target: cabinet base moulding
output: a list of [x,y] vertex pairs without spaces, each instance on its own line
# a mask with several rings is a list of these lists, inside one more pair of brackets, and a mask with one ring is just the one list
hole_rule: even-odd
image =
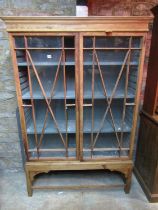
[[36,175],[42,173],[47,173],[51,171],[55,171],[82,170],[105,170],[116,171],[122,173],[124,176],[124,182],[125,180],[124,189],[125,193],[129,193],[131,184],[131,180],[132,174],[133,164],[131,160],[127,161],[104,161],[100,162],[98,161],[84,162],[74,161],[54,162],[48,162],[50,161],[45,162],[39,161],[41,162],[26,162],[25,166],[26,176],[28,195],[32,196],[33,189],[57,189],[55,190],[64,189],[68,189],[66,190],[75,189],[73,190],[78,189],[84,188],[91,189],[95,188],[96,189],[100,189],[107,188],[107,189],[115,187],[116,188],[123,186],[121,185],[90,185],[84,186],[80,185],[66,186],[34,186],[33,183]]

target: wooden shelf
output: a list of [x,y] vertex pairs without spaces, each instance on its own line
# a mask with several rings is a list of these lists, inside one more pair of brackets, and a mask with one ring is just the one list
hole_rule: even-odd
[[[45,134],[54,134],[58,133],[58,132],[54,126],[54,123],[52,122],[49,123],[48,122],[45,130]],[[71,120],[69,120],[68,123],[68,127],[67,131],[69,134],[74,133],[76,133],[76,127],[75,129],[76,122]],[[114,132],[114,131],[111,125],[108,121],[105,121],[105,125],[102,129],[100,133],[109,133]],[[91,121],[85,121],[84,124],[83,132],[86,133],[91,133]],[[61,133],[66,133],[66,125],[64,121],[62,120],[57,120],[59,126],[60,124],[60,129]],[[123,132],[131,132],[131,126],[128,122],[128,121],[124,123],[124,128]],[[34,134],[34,129],[33,122],[31,122],[28,127],[27,129],[27,133],[30,134]],[[36,122],[37,132],[39,135],[42,131],[43,125],[44,124],[40,122]],[[115,120],[116,127],[116,131],[119,132],[121,132],[121,126],[120,128],[121,120],[117,119],[118,120]],[[94,126],[93,134],[98,132],[98,128],[100,124],[100,122],[96,122]]]
[[[37,66],[58,66],[59,63],[57,62],[34,62],[34,65]],[[63,64],[62,62],[61,65],[71,66],[74,66],[75,64],[75,62],[66,62]],[[20,63],[19,61],[18,66],[21,67],[26,67],[27,65],[27,63],[26,62],[22,62]]]
[[[57,90],[54,93],[53,97],[51,99],[54,100],[65,100],[63,91]],[[44,96],[43,96],[41,91],[40,89],[36,89],[33,94],[34,101],[35,100],[44,100]],[[75,94],[74,90],[70,89],[66,91],[66,99],[75,99]],[[124,97],[124,91],[122,90],[117,90],[117,91],[114,97],[112,98],[117,99],[123,99]],[[101,99],[106,100],[106,98],[103,93],[99,92],[100,91],[95,91],[94,99]],[[91,90],[86,90],[84,93],[84,100],[90,99],[92,98],[92,94]],[[28,91],[24,93],[22,97],[23,100],[29,100],[31,99],[29,90]],[[129,99],[133,99],[134,101],[135,96],[132,92],[132,91],[128,93],[127,98]],[[50,99],[50,90],[46,90],[46,93],[47,99]],[[110,99],[111,94],[109,94],[113,91],[108,91],[108,95],[107,93],[108,99]]]
[[[34,62],[34,65],[37,66],[57,66],[58,64],[58,62]],[[106,62],[100,62],[100,65],[107,66],[122,66],[123,62],[112,62],[114,61],[108,62],[108,61]],[[63,64],[62,62],[61,65],[71,66],[75,66],[75,62],[66,62]],[[27,65],[27,63],[25,62],[19,62],[18,65],[20,67],[26,67]],[[84,66],[92,66],[93,63],[91,62],[84,62]],[[137,66],[140,64],[136,62],[131,62],[130,65],[133,66]],[[97,65],[96,62],[95,65]]]

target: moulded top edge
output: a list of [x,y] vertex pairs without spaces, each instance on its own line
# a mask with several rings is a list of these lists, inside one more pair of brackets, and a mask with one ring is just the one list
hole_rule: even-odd
[[121,21],[140,21],[148,21],[148,22],[153,20],[153,16],[89,16],[85,17],[69,16],[1,16],[0,18],[5,21],[28,21],[26,20],[33,21],[41,21],[50,20],[51,21],[56,20],[67,20],[65,21],[73,20],[77,21],[84,20],[100,20]]
[[116,32],[114,31],[125,32],[129,32],[127,31],[136,32],[144,32],[148,31],[148,24],[152,21],[153,17],[151,16],[116,16],[90,16],[86,17],[66,16],[16,16],[3,16],[2,19],[6,23],[8,32],[55,32],[59,31],[72,32],[72,31],[79,32],[86,32],[92,31],[90,32],[96,31],[100,32],[102,31],[106,32],[109,31]]

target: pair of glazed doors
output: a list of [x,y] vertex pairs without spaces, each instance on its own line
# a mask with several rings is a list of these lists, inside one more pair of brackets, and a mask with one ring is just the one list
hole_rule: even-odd
[[123,35],[106,35],[102,33],[61,33],[37,34],[33,33],[25,34],[16,34],[13,38],[15,56],[20,96],[20,105],[21,119],[24,126],[23,131],[23,139],[25,143],[26,153],[29,159],[82,160],[92,160],[125,158],[129,158],[131,151],[133,142],[135,127],[134,119],[137,113],[136,107],[138,90],[138,83],[140,82],[139,71],[142,58],[141,54],[142,48],[143,38],[139,36],[134,36],[129,34]]

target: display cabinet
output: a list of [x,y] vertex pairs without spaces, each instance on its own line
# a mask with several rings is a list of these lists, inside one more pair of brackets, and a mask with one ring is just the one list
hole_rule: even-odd
[[9,33],[13,62],[18,102],[20,112],[22,136],[26,155],[26,171],[28,194],[32,196],[32,189],[36,189],[39,187],[33,185],[34,176],[40,173],[58,170],[108,170],[121,172],[125,177],[125,192],[129,192],[133,165],[132,158],[138,109],[141,81],[144,59],[146,36],[148,29],[148,23],[153,18],[147,17],[89,17],[85,18],[69,17],[3,17]]
[[158,58],[157,60],[158,51],[158,6],[154,8],[153,7],[152,11],[155,17],[154,18],[153,28],[152,35],[151,46],[149,58],[149,62],[147,74],[147,78],[145,92],[143,108],[140,117],[141,118],[139,131],[137,151],[136,153],[135,170],[136,175],[144,191],[148,198],[152,202],[158,202]]

